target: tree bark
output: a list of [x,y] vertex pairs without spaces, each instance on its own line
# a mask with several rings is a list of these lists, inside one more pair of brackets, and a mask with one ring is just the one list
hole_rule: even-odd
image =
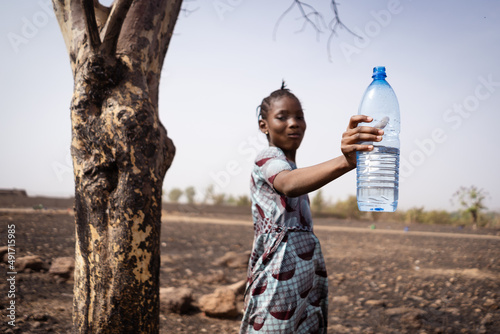
[[174,157],[175,148],[159,119],[158,108],[158,87],[164,59],[183,0],[118,0],[109,8],[100,5],[97,0],[53,0],[54,9],[69,53],[74,79],[74,90],[71,106],[72,138],[71,149],[73,161],[75,186],[76,259],[73,320],[75,333],[159,333],[159,290],[161,203],[163,178]]

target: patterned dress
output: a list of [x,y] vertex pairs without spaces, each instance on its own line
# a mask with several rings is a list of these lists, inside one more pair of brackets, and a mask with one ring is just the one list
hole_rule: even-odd
[[296,333],[300,334],[327,333],[328,282],[325,264],[318,239],[314,234],[308,196],[287,197],[277,192],[273,186],[274,179],[280,171],[297,169],[293,162],[287,160],[282,150],[276,147],[268,147],[257,156],[251,178],[252,211],[254,224],[254,243],[248,269],[248,282],[245,294],[245,309],[239,334],[249,333],[286,334]]

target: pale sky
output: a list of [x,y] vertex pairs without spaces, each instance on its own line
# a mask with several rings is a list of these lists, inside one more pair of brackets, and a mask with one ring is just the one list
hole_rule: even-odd
[[[500,2],[496,0],[463,1],[443,0],[339,1],[340,17],[348,27],[364,37],[362,41],[342,29],[333,40],[328,58],[326,33],[318,37],[310,27],[297,34],[302,25],[296,9],[282,21],[273,40],[274,25],[292,1],[236,0],[199,0],[184,3],[184,7],[196,11],[188,17],[181,14],[166,58],[160,89],[160,118],[178,149],[174,162],[165,179],[164,189],[195,187],[200,201],[205,189],[212,183],[217,191],[236,196],[248,194],[249,177],[256,152],[266,146],[265,137],[258,132],[255,110],[265,96],[280,86],[282,78],[302,102],[308,127],[297,157],[298,167],[310,166],[340,155],[340,141],[350,116],[356,114],[364,91],[371,81],[373,66],[386,66],[389,82],[395,90],[401,109],[401,176],[399,208],[458,209],[449,200],[460,186],[476,186],[488,192],[487,208],[500,211],[499,149],[493,144],[500,120]],[[0,5],[0,89],[2,93],[0,131],[0,188],[26,189],[30,195],[72,196],[74,188],[70,152],[71,129],[69,108],[73,85],[68,55],[49,0],[2,1]],[[356,193],[355,171],[323,187],[323,196],[335,201]],[[329,1],[325,0],[319,10],[330,20]]]

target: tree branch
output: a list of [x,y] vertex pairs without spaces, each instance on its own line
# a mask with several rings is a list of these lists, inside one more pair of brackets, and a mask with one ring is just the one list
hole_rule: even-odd
[[121,30],[123,23],[133,1],[134,0],[117,0],[117,2],[113,4],[108,20],[103,30],[104,36],[101,51],[105,54],[110,56],[115,54],[118,40]]
[[[323,26],[326,27],[326,24],[323,17],[315,8],[310,5],[298,0],[294,0],[297,4],[303,18],[304,22],[303,26],[299,32],[304,31],[307,25],[311,25],[316,32],[318,41],[321,33],[323,33],[322,29],[320,25],[322,23]],[[316,22],[314,22],[310,17],[314,18]]]
[[69,10],[69,4],[64,1],[52,0],[54,11],[66,46],[69,55],[71,48],[73,37],[71,27],[70,20],[67,19]]
[[278,19],[275,25],[273,33],[273,40],[276,40],[277,28],[278,30],[279,25],[284,17],[291,11],[296,4],[296,1],[293,1],[291,5],[289,7]]
[[[362,39],[362,37],[358,35],[351,30],[340,20],[340,16],[339,16],[337,4],[335,0],[331,0],[331,4],[332,10],[334,13],[334,17],[330,23],[330,31],[335,32],[337,28],[338,27],[346,29],[348,32],[357,37]],[[333,27],[332,25],[333,22]]]
[[[98,0],[94,0],[94,6],[95,14],[97,22],[98,29],[102,32],[103,29],[108,20],[109,15],[111,10],[110,7],[105,6],[101,4],[100,4]],[[103,35],[101,34],[100,36],[102,41],[103,39]]]
[[349,33],[362,40],[363,40],[363,38],[354,32],[345,25],[340,19],[340,17],[338,11],[337,4],[335,0],[331,0],[331,7],[334,14],[334,17],[330,22],[328,26],[330,31],[330,33],[327,44],[328,56],[330,62],[332,58],[330,50],[331,50],[331,43],[333,39],[333,37],[337,35],[337,30],[339,27],[344,29],[349,32]]
[[99,31],[97,25],[95,13],[93,0],[80,0],[81,5],[83,9],[83,14],[84,16],[87,35],[89,39],[89,43],[92,53],[96,53],[101,45],[101,41],[99,35]]
[[273,34],[273,39],[276,40],[276,36],[277,30],[281,22],[292,10],[296,5],[301,15],[300,18],[304,20],[302,27],[298,32],[303,32],[307,26],[311,26],[315,30],[318,41],[320,36],[326,29],[329,33],[327,44],[328,59],[331,60],[331,44],[334,36],[336,36],[339,28],[345,30],[358,38],[362,39],[362,37],[356,34],[341,21],[336,0],[331,0],[330,6],[333,13],[333,17],[327,25],[323,15],[316,10],[312,5],[300,0],[293,0],[291,5],[286,9],[276,22]]
[[188,4],[190,2],[195,2],[198,0],[183,0],[183,4],[187,4],[185,7],[181,7],[181,8],[180,12],[184,14],[184,17],[188,17],[189,16],[198,10],[201,7],[197,7],[194,9],[190,9],[186,7],[190,6]]

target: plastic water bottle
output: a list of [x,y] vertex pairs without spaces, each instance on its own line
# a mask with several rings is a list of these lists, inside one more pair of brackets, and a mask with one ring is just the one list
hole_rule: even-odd
[[400,126],[400,116],[397,98],[392,88],[386,80],[385,67],[380,66],[373,69],[373,80],[365,92],[360,105],[358,114],[367,115],[373,118],[372,123],[362,123],[358,126],[373,126],[384,130],[383,140],[379,142],[363,142],[362,144],[374,145],[374,149],[369,152],[357,152],[357,203],[360,211],[393,212],[397,209],[398,199],[399,177],[399,164],[400,144],[399,140]]

